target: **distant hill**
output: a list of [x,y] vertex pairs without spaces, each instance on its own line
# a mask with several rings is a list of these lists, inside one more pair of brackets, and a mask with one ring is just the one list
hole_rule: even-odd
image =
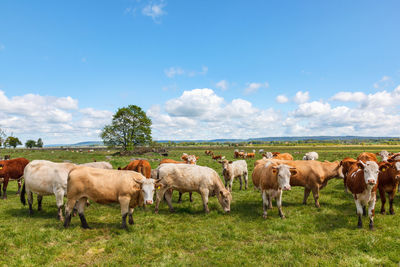
[[101,141],[88,141],[84,142],[81,142],[73,144],[59,144],[45,145],[45,147],[78,147],[82,147],[99,146],[104,146],[104,143]]

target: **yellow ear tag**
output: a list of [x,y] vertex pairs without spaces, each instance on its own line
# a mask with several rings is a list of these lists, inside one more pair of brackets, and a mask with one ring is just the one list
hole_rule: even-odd
[[158,186],[157,189],[160,189],[161,187],[162,186]]
[[1,167],[0,165],[0,170],[3,169],[2,165]]
[[384,168],[382,169],[383,173],[386,169]]

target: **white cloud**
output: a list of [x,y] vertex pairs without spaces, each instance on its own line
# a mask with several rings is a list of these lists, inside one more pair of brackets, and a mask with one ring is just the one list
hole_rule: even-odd
[[345,102],[363,102],[368,97],[362,92],[338,92],[338,93],[334,95],[331,99],[333,100]]
[[182,68],[178,67],[170,67],[169,69],[165,69],[164,72],[167,77],[172,78],[176,76],[177,75],[183,75],[185,72]]
[[244,92],[246,93],[244,94],[248,94],[253,93],[257,91],[259,90],[257,89],[264,87],[264,88],[268,88],[269,87],[269,83],[268,82],[262,83],[258,83],[252,82],[254,83],[248,83],[247,87]]
[[306,92],[298,91],[295,96],[294,98],[294,102],[298,104],[304,103],[308,101],[309,99],[309,93],[307,90]]
[[159,23],[160,21],[159,22],[160,17],[166,14],[167,13],[163,10],[166,5],[162,2],[156,4],[151,2],[150,3],[143,7],[142,12],[143,15],[151,17],[155,22]]
[[391,77],[387,76],[383,76],[380,80],[374,83],[373,86],[376,89],[383,88],[388,86],[392,84],[392,80]]
[[279,103],[284,104],[282,103],[286,103],[290,100],[284,95],[279,95],[276,97],[276,101]]
[[[69,96],[65,97],[43,96],[35,94],[28,94],[20,96],[8,97],[5,92],[0,90],[0,127],[9,134],[12,132],[18,137],[22,139],[35,139],[40,137],[44,140],[45,144],[56,143],[66,143],[89,140],[99,140],[98,132],[103,126],[111,121],[112,113],[104,110],[97,110],[90,108],[79,110],[78,101]],[[85,132],[85,139],[81,134]]]
[[226,80],[222,80],[216,83],[216,87],[222,90],[223,90],[223,91],[228,89],[228,82]]

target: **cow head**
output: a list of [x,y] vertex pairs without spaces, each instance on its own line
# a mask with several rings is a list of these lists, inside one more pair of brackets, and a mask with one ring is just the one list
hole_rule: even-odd
[[224,210],[225,212],[229,213],[230,211],[230,204],[232,200],[232,196],[230,192],[225,188],[222,188],[217,196],[218,200],[220,204]]
[[229,170],[228,169],[230,164],[232,164],[232,161],[229,161],[225,159],[217,161],[222,165],[223,171]]
[[[377,163],[373,161],[366,161],[366,163],[362,162],[363,161],[358,161],[357,165],[358,163],[359,168],[363,169],[365,182],[367,185],[368,186],[375,186],[377,182],[379,171],[380,168],[379,167]],[[383,167],[385,166],[381,166],[381,169],[385,168]]]
[[[140,179],[135,179],[135,183],[136,182],[140,185],[141,191],[141,192],[143,195],[143,200],[146,205],[150,205],[153,204],[153,199],[157,181],[154,179],[146,179],[144,176],[143,179],[139,180]],[[161,187],[160,183],[159,185],[158,183],[157,186]]]
[[400,162],[398,161],[395,162],[387,163],[380,165],[380,168],[381,172],[385,172],[385,171],[390,169],[391,168],[394,172],[394,178],[396,182],[400,182]]
[[199,157],[197,157],[194,155],[189,155],[185,153],[183,153],[183,156],[182,154],[181,159],[185,161],[186,163],[191,164],[196,164],[197,161]]
[[277,175],[278,188],[284,190],[284,191],[291,190],[290,181],[290,177],[291,175],[295,175],[297,172],[295,168],[289,166],[284,164],[281,164],[277,166],[272,166],[273,173]]

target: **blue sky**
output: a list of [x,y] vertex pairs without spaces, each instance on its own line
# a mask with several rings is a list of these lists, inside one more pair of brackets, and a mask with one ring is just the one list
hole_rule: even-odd
[[[0,1],[0,127],[24,140],[41,137],[48,143],[67,143],[77,141],[98,140],[99,129],[108,122],[117,108],[131,104],[139,105],[152,117],[154,139],[242,138],[266,136],[323,135],[351,135],[400,136],[400,116],[397,104],[400,99],[400,23],[398,19],[399,1],[127,1],[6,1]],[[391,124],[383,124],[384,115],[389,113]]]

